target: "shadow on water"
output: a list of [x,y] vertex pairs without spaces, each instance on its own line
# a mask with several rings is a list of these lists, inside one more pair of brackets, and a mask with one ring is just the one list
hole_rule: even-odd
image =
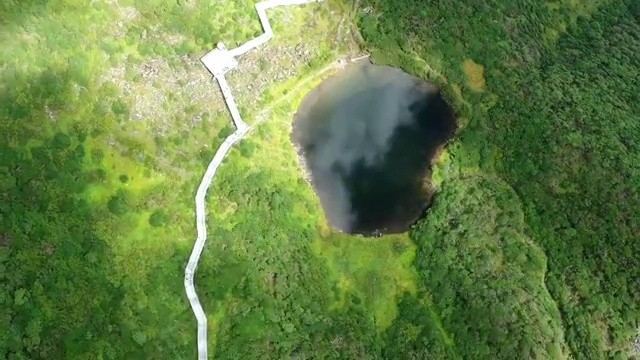
[[307,95],[295,115],[291,138],[297,149],[331,226],[340,231],[368,236],[404,232],[421,216],[430,203],[433,193],[430,183],[431,167],[439,152],[454,135],[457,127],[454,111],[442,98],[438,88],[397,69],[365,63],[352,66],[336,76],[327,80]]

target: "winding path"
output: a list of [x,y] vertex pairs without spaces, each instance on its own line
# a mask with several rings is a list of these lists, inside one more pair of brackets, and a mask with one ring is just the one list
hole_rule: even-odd
[[262,26],[264,30],[263,34],[234,49],[227,51],[223,44],[218,44],[217,48],[203,57],[202,61],[219,83],[226,103],[231,113],[236,130],[233,134],[226,138],[217,151],[209,164],[197,191],[195,199],[196,207],[197,238],[185,269],[184,284],[185,290],[192,309],[197,320],[197,336],[198,360],[208,360],[207,319],[196,292],[194,285],[194,275],[207,238],[205,211],[205,197],[208,189],[219,166],[232,145],[239,141],[246,135],[250,128],[242,119],[233,97],[231,90],[224,76],[225,73],[237,66],[237,61],[235,57],[243,54],[254,48],[263,44],[273,37],[273,31],[266,15],[266,10],[277,6],[296,5],[319,2],[324,0],[267,0],[255,5]]

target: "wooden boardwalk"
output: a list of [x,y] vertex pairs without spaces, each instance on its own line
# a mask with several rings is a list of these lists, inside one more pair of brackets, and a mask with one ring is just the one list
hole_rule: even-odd
[[217,48],[203,57],[202,61],[216,79],[220,87],[236,128],[235,132],[225,139],[209,164],[197,191],[195,199],[196,205],[196,216],[197,238],[185,269],[184,284],[186,294],[197,321],[197,343],[199,360],[208,360],[207,318],[196,292],[194,285],[195,272],[207,238],[205,210],[205,199],[207,191],[217,170],[230,148],[244,137],[250,128],[243,120],[237,107],[230,87],[225,79],[224,74],[236,67],[238,63],[235,57],[243,54],[254,48],[263,44],[273,37],[273,31],[266,15],[266,10],[278,6],[299,5],[320,2],[324,0],[271,0],[258,3],[255,6],[264,31],[263,34],[232,50],[228,50],[220,43]]

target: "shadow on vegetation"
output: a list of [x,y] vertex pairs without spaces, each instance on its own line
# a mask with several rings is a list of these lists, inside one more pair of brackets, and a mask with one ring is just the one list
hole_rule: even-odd
[[[137,358],[162,351],[180,351],[184,349],[166,349],[176,341],[167,342],[159,336],[148,336],[146,327],[159,318],[138,309],[125,309],[125,295],[145,288],[145,284],[136,283],[125,271],[116,270],[115,254],[101,230],[113,228],[120,221],[111,206],[97,205],[86,200],[86,190],[93,184],[103,184],[105,171],[100,167],[91,170],[86,147],[91,135],[91,122],[71,123],[65,114],[79,106],[72,93],[73,88],[69,73],[47,69],[34,79],[15,74],[6,74],[4,83],[12,85],[0,89],[0,290],[0,359],[17,359],[86,358],[99,352],[109,358]],[[189,310],[184,306],[185,318],[190,318]],[[129,210],[121,202],[118,209]],[[99,119],[105,119],[99,114],[92,114]]]
[[340,231],[371,236],[406,231],[420,216],[429,204],[434,192],[430,184],[431,167],[439,152],[455,133],[457,126],[454,112],[442,98],[438,88],[393,68],[367,64],[352,66],[341,74],[323,83],[305,98],[294,119],[292,139],[309,173],[311,182],[320,199],[327,218],[333,227]]
[[0,4],[0,26],[3,30],[15,27],[20,27],[29,21],[30,18],[36,19],[40,17],[44,14],[54,14],[66,10],[64,4],[60,3],[49,2],[38,0],[3,0]]
[[[3,195],[0,208],[1,236],[5,240],[0,247],[0,266],[11,270],[12,275],[5,278],[0,289],[0,302],[4,315],[0,320],[3,343],[0,347],[0,358],[53,358],[92,353],[96,345],[90,337],[100,334],[118,323],[116,309],[123,296],[122,291],[110,281],[113,265],[110,247],[92,230],[96,212],[79,194],[86,188],[89,179],[81,167],[85,153],[83,143],[86,136],[80,132],[73,134],[58,132],[48,137],[51,120],[46,117],[44,110],[45,105],[57,108],[68,94],[65,76],[51,72],[45,72],[39,78],[23,83],[17,83],[10,89],[1,91],[0,121],[2,125],[1,157],[0,170],[2,177],[0,191]],[[69,344],[65,351],[60,347],[63,343]]]

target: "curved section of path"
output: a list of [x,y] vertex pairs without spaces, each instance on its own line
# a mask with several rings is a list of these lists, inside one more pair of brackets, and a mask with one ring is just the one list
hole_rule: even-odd
[[217,170],[226,154],[230,149],[232,145],[241,140],[248,131],[250,127],[246,126],[237,130],[224,141],[218,149],[212,160],[209,164],[202,180],[198,188],[196,196],[196,214],[197,238],[185,270],[184,285],[189,302],[197,320],[197,331],[198,359],[204,360],[208,358],[207,341],[207,319],[194,287],[194,276],[200,256],[203,250],[207,237],[205,211],[205,197],[208,189]]
[[231,146],[243,138],[251,128],[242,119],[233,97],[231,90],[224,76],[224,74],[238,65],[235,57],[243,54],[254,48],[263,44],[273,37],[273,31],[266,15],[266,10],[277,6],[296,5],[319,2],[324,0],[270,0],[261,2],[255,5],[264,33],[256,38],[251,40],[237,48],[229,51],[221,44],[214,50],[203,57],[202,61],[215,77],[220,85],[226,104],[230,111],[236,130],[233,134],[226,138],[216,152],[206,171],[197,191],[195,199],[196,207],[197,238],[185,269],[184,284],[185,290],[192,309],[197,320],[197,336],[198,360],[208,360],[207,319],[196,292],[194,285],[194,275],[207,238],[205,211],[205,197],[208,189],[218,168]]

